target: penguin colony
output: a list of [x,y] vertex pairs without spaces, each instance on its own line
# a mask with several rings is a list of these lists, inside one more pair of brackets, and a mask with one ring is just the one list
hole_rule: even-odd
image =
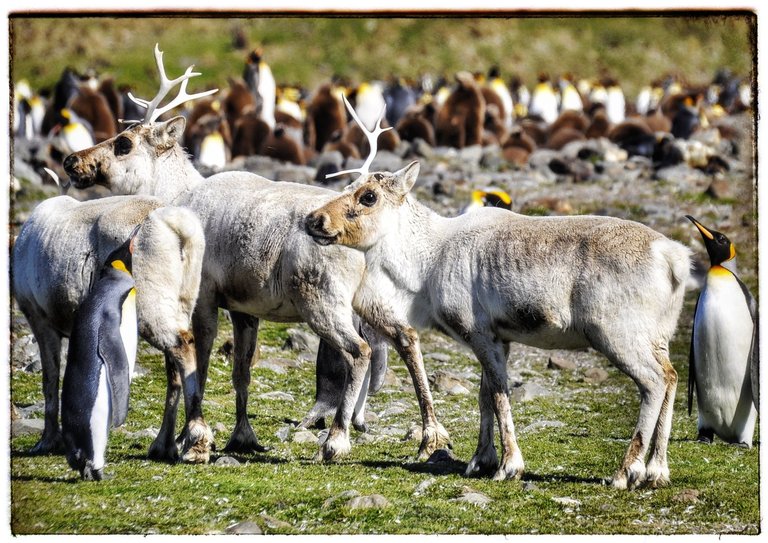
[[[686,143],[698,130],[717,126],[722,141],[732,136],[727,127],[718,123],[725,115],[749,109],[752,100],[750,83],[722,69],[708,84],[693,85],[671,74],[643,86],[634,101],[628,100],[616,78],[587,79],[565,74],[555,79],[542,72],[530,91],[516,75],[506,80],[495,65],[487,73],[462,71],[436,80],[424,75],[417,81],[392,76],[388,81],[353,82],[338,76],[310,91],[298,85],[278,84],[260,47],[246,55],[242,77],[230,77],[221,91],[182,113],[189,119],[183,143],[198,165],[216,170],[238,157],[260,155],[299,165],[309,164],[325,151],[340,151],[345,161],[367,155],[367,143],[344,109],[341,96],[346,94],[366,125],[371,124],[386,103],[386,125],[395,128],[381,136],[380,149],[390,151],[419,140],[431,146],[461,147],[497,144],[508,164],[523,166],[536,148],[560,149],[570,142],[606,137],[633,155],[649,157],[658,168],[688,161],[692,166],[711,169],[725,167],[713,156],[693,157]],[[81,76],[66,68],[52,92],[35,94],[24,80],[15,84],[14,132],[18,138],[51,137],[51,158],[58,163],[68,154],[109,138],[126,126],[119,121],[141,118],[127,96],[129,87],[118,87],[112,78],[98,79],[92,72]],[[316,180],[323,181],[326,170]]]
[[109,429],[112,425],[119,428],[125,421],[128,410],[130,384],[135,364],[138,337],[134,282],[132,276],[132,245],[135,229],[131,238],[109,255],[94,286],[76,311],[67,356],[67,365],[63,380],[61,399],[62,430],[67,460],[71,468],[78,471],[85,480],[102,480]]
[[[277,85],[260,49],[248,54],[242,78],[229,78],[227,90],[200,102],[184,113],[188,120],[183,142],[198,165],[218,169],[237,156],[262,155],[297,164],[306,164],[321,153],[336,149],[346,159],[359,159],[368,153],[366,138],[345,112],[341,97],[347,95],[369,129],[386,104],[385,126],[395,127],[379,139],[380,149],[393,151],[404,141],[456,147],[497,144],[510,164],[523,166],[536,148],[559,149],[571,141],[606,137],[633,155],[647,156],[663,167],[685,160],[685,153],[669,142],[690,138],[700,128],[715,126],[722,116],[751,108],[749,86],[726,72],[718,73],[710,85],[690,86],[671,76],[642,88],[634,104],[627,101],[617,80],[577,80],[568,73],[554,82],[544,73],[530,92],[517,77],[505,82],[495,66],[487,74],[462,72],[436,83],[425,77],[417,83],[396,78],[388,82],[366,82],[355,85],[338,77],[310,92],[297,86]],[[72,335],[62,393],[62,421],[69,465],[85,479],[101,480],[109,427],[124,423],[137,338],[133,305],[129,242],[106,262],[101,278],[80,309],[76,328]],[[757,411],[757,304],[737,276],[723,265],[736,255],[729,239],[690,218],[701,234],[712,264],[697,305],[691,346],[688,406],[697,396],[699,440],[710,442],[715,434],[725,441],[751,446]],[[24,81],[15,86],[13,128],[16,138],[48,137],[53,162],[113,136],[125,126],[120,121],[141,118],[127,98],[128,87],[117,89],[112,79],[97,80],[92,73],[82,77],[66,69],[51,96],[35,94]],[[464,211],[481,206],[512,207],[508,195],[491,188],[473,193],[473,201]],[[332,170],[319,172],[319,181]],[[724,127],[720,136],[729,137]]]

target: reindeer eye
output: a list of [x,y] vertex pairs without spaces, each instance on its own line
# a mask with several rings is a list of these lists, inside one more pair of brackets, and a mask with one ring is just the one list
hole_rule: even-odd
[[120,136],[115,139],[114,145],[114,154],[117,156],[121,156],[126,155],[131,152],[133,147],[133,143],[131,139],[125,136]]
[[371,207],[376,203],[378,198],[375,192],[369,190],[364,193],[359,199],[359,203],[367,207]]

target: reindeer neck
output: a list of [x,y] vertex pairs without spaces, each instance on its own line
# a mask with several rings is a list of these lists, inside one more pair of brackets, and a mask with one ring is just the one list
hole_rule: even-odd
[[175,145],[172,149],[165,154],[160,156],[156,161],[155,176],[152,182],[152,194],[167,203],[173,203],[183,197],[182,195],[193,189],[204,180],[203,176],[196,170],[185,151],[179,145]]
[[420,291],[436,263],[443,244],[449,240],[446,234],[446,218],[442,217],[414,199],[408,196],[405,202],[399,209],[398,228],[379,242],[374,248],[374,252],[368,258],[369,263],[378,262],[400,286],[412,291]]

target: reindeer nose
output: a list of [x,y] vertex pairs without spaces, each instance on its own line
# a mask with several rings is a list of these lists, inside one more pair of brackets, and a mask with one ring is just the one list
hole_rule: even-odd
[[325,214],[313,213],[307,217],[305,224],[305,228],[308,234],[311,235],[324,234]]
[[78,155],[74,154],[69,154],[65,159],[63,163],[63,167],[66,172],[71,176],[72,176],[77,165],[79,161]]

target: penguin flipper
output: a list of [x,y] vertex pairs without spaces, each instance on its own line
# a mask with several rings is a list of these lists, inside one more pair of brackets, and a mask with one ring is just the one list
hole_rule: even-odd
[[758,306],[756,301],[744,283],[737,277],[736,278],[747,303],[753,323],[753,332],[749,358],[750,368],[751,389],[754,407],[759,411],[759,325]]
[[[695,377],[695,359],[694,336],[693,330],[691,336],[691,340],[689,354],[689,362],[687,386],[687,401],[688,415],[690,416],[692,412],[692,408],[695,386],[696,388]],[[694,328],[695,326],[695,320],[700,297],[696,303],[694,311]]]
[[129,364],[119,329],[114,330],[102,325],[99,330],[98,347],[99,355],[103,362],[106,369],[111,399],[111,421],[113,427],[119,427],[125,422],[128,410],[130,378],[129,371]]

